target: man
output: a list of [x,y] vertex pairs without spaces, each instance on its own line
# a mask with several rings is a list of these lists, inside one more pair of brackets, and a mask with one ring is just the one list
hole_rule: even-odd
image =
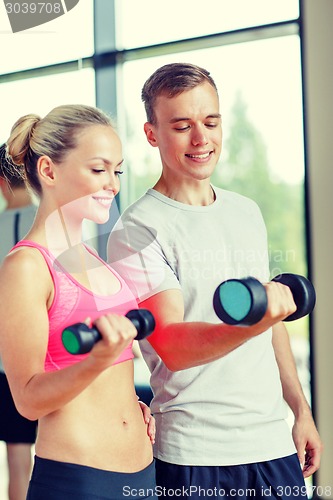
[[[221,153],[222,131],[218,92],[214,81],[206,70],[190,64],[175,63],[162,66],[145,82],[142,93],[148,120],[144,127],[148,142],[159,149],[162,166],[162,173],[155,186],[124,212],[110,236],[107,255],[114,267],[132,287],[142,307],[150,310],[156,318],[156,329],[149,339],[141,342],[142,351],[150,370],[153,393],[152,410],[156,419],[157,431],[155,451],[157,482],[165,494],[196,498],[208,496],[243,498],[247,496],[291,498],[306,495],[304,479],[314,473],[319,466],[322,445],[298,379],[286,329],[281,321],[296,309],[290,289],[279,283],[268,282],[269,276],[266,231],[260,211],[254,202],[240,195],[211,186],[210,179]],[[248,327],[232,326],[220,322],[213,311],[212,300],[215,289],[225,279],[242,277],[252,275],[266,284],[268,303],[266,314],[257,324]],[[285,419],[286,412],[283,397],[295,415],[292,437]]]

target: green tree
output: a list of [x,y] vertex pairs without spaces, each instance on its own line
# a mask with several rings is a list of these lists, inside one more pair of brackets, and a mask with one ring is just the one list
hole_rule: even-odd
[[216,185],[239,193],[249,197],[256,201],[261,209],[267,226],[271,269],[273,274],[280,272],[292,272],[306,275],[307,271],[305,249],[304,220],[304,194],[303,184],[290,184],[281,180],[274,179],[269,167],[267,148],[261,134],[249,119],[247,113],[247,106],[239,92],[232,109],[231,127],[229,131],[229,135],[224,145],[224,158],[217,167],[211,181]]

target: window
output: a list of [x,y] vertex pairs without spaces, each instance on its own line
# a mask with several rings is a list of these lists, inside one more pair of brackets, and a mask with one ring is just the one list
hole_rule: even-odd
[[93,34],[93,0],[85,0],[79,2],[75,8],[50,22],[32,29],[12,34],[10,28],[9,20],[6,18],[4,5],[0,6],[4,10],[0,12],[0,29],[3,49],[1,53],[1,74],[9,73],[30,68],[45,66],[61,62],[81,59],[92,55],[94,51]]
[[157,1],[153,3],[148,0],[118,0],[116,4],[117,26],[117,44],[119,48],[127,48],[145,46],[206,35],[283,21],[298,18],[299,14],[298,0],[254,0],[250,2],[246,0],[210,0],[205,6],[196,0],[170,0],[166,2]]
[[238,100],[242,100],[249,121],[261,136],[267,153],[266,167],[273,181],[279,179],[292,184],[302,182],[304,173],[300,54],[298,35],[280,38],[195,51],[128,62],[123,66],[123,100],[125,107],[120,113],[124,112],[126,119],[126,127],[125,138],[126,142],[125,155],[131,169],[129,181],[132,186],[131,198],[137,198],[158,176],[160,169],[158,152],[147,143],[143,130],[143,124],[146,120],[143,103],[141,101],[141,89],[146,79],[157,67],[170,62],[181,61],[194,63],[202,66],[210,71],[218,87],[220,96],[224,137],[224,149],[215,179],[221,183],[238,174],[231,171],[229,166],[224,164],[228,155],[228,143],[230,139],[234,109]]
[[85,69],[52,75],[14,81],[15,82],[2,83],[0,88],[1,94],[1,101],[6,104],[6,112],[2,114],[0,129],[0,139],[3,143],[9,135],[11,127],[17,119],[25,114],[34,113],[44,116],[54,107],[62,104],[73,103],[82,103],[91,105],[95,105],[95,89],[94,72],[92,68]]

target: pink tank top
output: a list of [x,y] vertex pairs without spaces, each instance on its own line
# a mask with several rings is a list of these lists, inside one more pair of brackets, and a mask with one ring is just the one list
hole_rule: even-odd
[[[119,280],[121,287],[118,293],[109,296],[97,295],[86,288],[77,281],[68,273],[63,268],[46,248],[30,240],[21,240],[13,249],[23,246],[37,248],[43,256],[51,274],[54,286],[54,300],[48,312],[49,322],[49,335],[48,346],[45,361],[45,371],[54,371],[72,365],[87,357],[90,354],[76,355],[71,355],[63,346],[61,338],[63,329],[77,322],[84,322],[88,316],[93,321],[104,314],[113,313],[124,316],[129,310],[139,308],[134,296],[120,276],[106,264],[103,260],[86,246],[87,250],[105,265]],[[134,358],[131,343],[116,360],[114,365]]]

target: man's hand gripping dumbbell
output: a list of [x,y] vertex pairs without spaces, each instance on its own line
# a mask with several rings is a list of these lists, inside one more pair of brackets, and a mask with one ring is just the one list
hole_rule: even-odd
[[[264,316],[266,312],[268,303],[266,289],[258,280],[252,277],[240,279],[232,279],[222,282],[217,288],[214,294],[213,301],[213,306],[216,314],[223,322],[228,324],[249,326],[259,322]],[[297,274],[283,273],[272,279],[272,282],[277,282],[289,287],[293,297],[296,307],[296,311],[285,318],[284,321],[292,321],[311,313],[315,305],[316,299],[315,289],[309,280]]]

